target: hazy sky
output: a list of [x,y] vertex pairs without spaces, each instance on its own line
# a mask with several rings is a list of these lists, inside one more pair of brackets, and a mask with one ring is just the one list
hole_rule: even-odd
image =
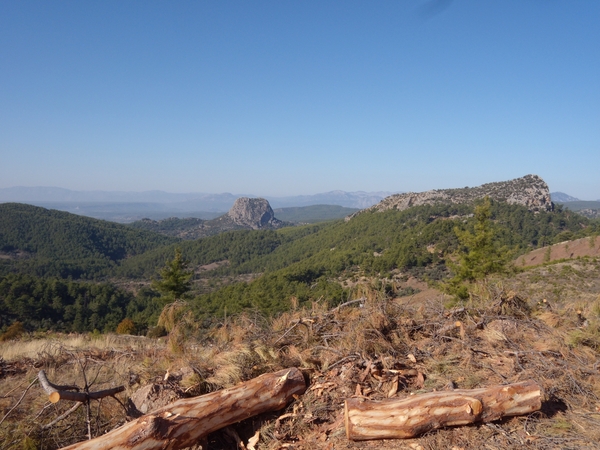
[[547,181],[551,189],[585,199],[600,199],[600,0],[551,0],[237,1],[4,1],[0,1],[0,186],[55,186],[79,190],[163,190],[171,192],[228,192],[278,196],[329,191],[412,191],[477,185],[536,173]]

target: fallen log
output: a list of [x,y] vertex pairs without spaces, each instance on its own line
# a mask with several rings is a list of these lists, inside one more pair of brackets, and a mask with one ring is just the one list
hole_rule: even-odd
[[79,402],[85,402],[91,399],[100,399],[108,396],[112,396],[125,390],[125,386],[120,386],[106,390],[91,392],[79,392],[80,389],[76,386],[64,386],[53,384],[48,379],[43,369],[38,374],[38,379],[43,389],[49,396],[49,401],[52,403],[56,403],[61,400],[67,400]]
[[233,387],[194,398],[182,399],[154,411],[102,436],[65,447],[64,450],[98,450],[102,449],[135,450],[175,450],[192,446],[211,432],[264,412],[279,410],[287,405],[295,395],[304,393],[306,386],[302,373],[296,367],[273,373],[263,375]]
[[345,424],[347,437],[352,440],[392,439],[399,438],[412,438],[428,431],[448,426],[463,425],[480,422],[490,422],[504,417],[527,414],[541,409],[541,388],[534,380],[479,389],[434,392],[412,396],[407,398],[372,401],[356,398],[347,399],[345,403]]

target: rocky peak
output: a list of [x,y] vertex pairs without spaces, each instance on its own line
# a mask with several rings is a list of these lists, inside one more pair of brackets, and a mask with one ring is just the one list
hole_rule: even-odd
[[434,190],[418,193],[413,192],[393,195],[384,199],[379,203],[367,209],[358,212],[348,218],[352,217],[365,211],[383,212],[389,209],[405,210],[413,206],[446,203],[472,203],[487,196],[493,200],[506,202],[510,204],[519,204],[525,206],[531,211],[552,211],[553,207],[548,187],[542,178],[536,175],[528,175],[509,181],[489,183],[476,187],[468,188]]
[[228,214],[229,218],[237,225],[254,229],[271,228],[279,228],[283,223],[274,217],[274,213],[268,201],[262,198],[252,198],[243,197],[236,199]]

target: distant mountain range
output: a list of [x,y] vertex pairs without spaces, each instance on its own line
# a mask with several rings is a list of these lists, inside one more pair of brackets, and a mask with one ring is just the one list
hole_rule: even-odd
[[568,209],[591,219],[595,219],[600,218],[600,199],[595,201],[584,201],[561,192],[551,193],[552,201],[561,204]]
[[[120,191],[78,191],[54,187],[12,187],[0,189],[0,202],[16,202],[29,204],[95,218],[123,223],[129,223],[146,218],[160,220],[173,217],[184,218],[195,218],[210,220],[225,214],[239,197],[257,197],[253,195],[224,193],[217,194],[197,193],[171,193],[157,190],[140,192]],[[333,205],[346,208],[365,209],[376,205],[384,199],[398,193],[390,192],[366,192],[362,191],[350,192],[336,190],[319,194],[280,197],[270,196],[265,197],[274,209],[303,207],[318,205]],[[582,201],[563,192],[554,192],[550,194],[552,202],[563,203],[572,210],[579,210],[599,207],[594,203],[577,204]],[[590,217],[597,217],[595,212]]]
[[0,189],[0,202],[16,202],[36,204],[65,204],[71,207],[75,204],[89,205],[129,204],[148,209],[166,209],[155,205],[169,205],[169,209],[175,211],[206,211],[221,212],[229,210],[237,198],[245,195],[235,195],[228,193],[216,194],[194,193],[170,193],[162,191],[129,192],[123,191],[77,191],[54,187],[13,187]]
[[273,208],[282,208],[317,205],[335,205],[350,208],[357,208],[361,209],[370,207],[390,195],[394,194],[394,192],[386,192],[382,191],[376,192],[366,192],[362,191],[350,192],[337,190],[329,192],[309,195],[282,197],[275,197],[267,196],[265,197],[270,203]]
[[[121,191],[77,191],[54,187],[12,187],[0,189],[0,202],[17,202],[30,204],[96,218],[126,223],[146,218],[158,220],[170,217],[193,217],[205,219],[212,219],[228,211],[239,197],[256,197],[252,195],[224,193],[218,194],[194,193],[170,193],[162,191],[129,192]],[[347,192],[339,190],[311,195],[277,197],[269,196],[265,197],[274,208],[300,207],[314,205],[335,205],[350,208],[362,209],[373,205],[392,194],[391,192]]]
[[553,202],[562,203],[576,201],[580,201],[580,199],[571,196],[565,193],[561,192],[553,192],[550,194]]

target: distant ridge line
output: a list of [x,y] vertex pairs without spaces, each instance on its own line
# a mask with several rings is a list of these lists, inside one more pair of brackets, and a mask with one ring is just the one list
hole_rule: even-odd
[[487,196],[496,201],[502,201],[512,204],[520,204],[532,211],[553,211],[553,205],[548,187],[544,180],[539,176],[530,174],[523,177],[507,181],[487,183],[480,186],[471,188],[445,189],[434,190],[418,193],[408,193],[391,195],[375,205],[347,217],[346,221],[366,211],[379,212],[394,209],[401,211],[414,206],[440,204],[468,204]]
[[[0,202],[14,202],[27,203],[45,207],[51,204],[55,209],[72,210],[75,203],[145,203],[152,205],[173,205],[177,211],[228,211],[237,199],[245,197],[257,198],[257,195],[222,193],[218,194],[196,193],[172,193],[156,190],[138,192],[126,191],[78,191],[55,187],[19,187],[0,188]],[[339,190],[335,190],[327,192],[308,195],[286,196],[279,197],[273,196],[264,196],[274,208],[309,206],[320,204],[326,204],[354,208],[365,208],[373,205],[394,192],[369,192],[361,191],[347,192]]]

